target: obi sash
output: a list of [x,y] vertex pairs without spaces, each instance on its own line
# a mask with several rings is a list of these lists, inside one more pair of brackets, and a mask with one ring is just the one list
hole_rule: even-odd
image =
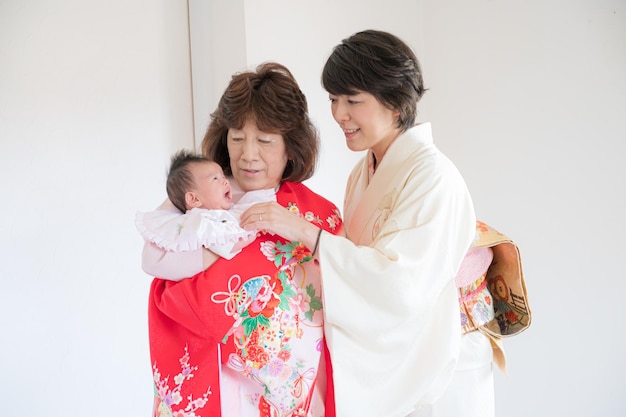
[[455,280],[459,293],[459,300],[461,319],[461,332],[466,333],[477,330],[485,334],[490,338],[494,352],[494,359],[501,369],[505,371],[505,360],[501,339],[519,334],[530,326],[531,316],[526,287],[522,270],[521,258],[518,247],[512,240],[483,222],[477,220],[477,237],[464,259]]

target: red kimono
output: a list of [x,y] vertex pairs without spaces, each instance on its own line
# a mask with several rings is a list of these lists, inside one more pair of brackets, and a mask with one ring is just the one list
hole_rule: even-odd
[[[323,336],[323,317],[319,267],[311,254],[311,249],[298,242],[287,241],[280,237],[263,234],[231,260],[220,258],[208,269],[188,279],[176,282],[155,278],[151,286],[149,304],[149,326],[150,348],[155,388],[154,416],[195,417],[281,417],[302,416],[311,417],[334,416],[334,406],[330,362]],[[276,195],[278,203],[327,231],[337,234],[341,229],[342,223],[337,207],[302,184],[286,182],[282,184]]]

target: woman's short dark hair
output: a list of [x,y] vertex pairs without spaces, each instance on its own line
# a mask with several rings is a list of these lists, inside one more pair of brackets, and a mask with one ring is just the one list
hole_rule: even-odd
[[313,174],[317,163],[319,151],[319,139],[317,130],[310,119],[306,99],[291,72],[283,65],[271,61],[258,66],[255,71],[246,71],[234,75],[219,102],[217,109],[211,115],[211,120],[202,143],[202,153],[219,164],[227,175],[232,175],[227,145],[227,137],[228,129],[242,129],[248,119],[253,120],[262,132],[282,135],[285,142],[288,161],[282,176],[282,181],[300,182],[310,178]]
[[322,76],[322,85],[330,94],[341,95],[354,95],[360,91],[372,94],[384,105],[393,110],[399,111],[398,126],[404,131],[414,125],[417,115],[417,104],[425,91],[420,64],[415,54],[407,44],[396,36],[384,31],[367,30],[356,33],[345,39],[334,48],[323,69]]

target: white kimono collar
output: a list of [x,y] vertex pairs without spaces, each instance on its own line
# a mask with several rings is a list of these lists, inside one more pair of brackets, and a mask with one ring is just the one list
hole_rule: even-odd
[[[416,125],[399,135],[390,145],[381,161],[377,161],[378,167],[377,165],[376,172],[385,161],[386,160],[398,161],[398,158],[403,159],[408,149],[412,149],[414,147],[408,145],[409,142],[413,142],[417,145],[426,145],[433,144],[432,129],[430,122],[425,122]],[[373,153],[370,148],[367,154],[368,166],[373,166],[374,157]]]

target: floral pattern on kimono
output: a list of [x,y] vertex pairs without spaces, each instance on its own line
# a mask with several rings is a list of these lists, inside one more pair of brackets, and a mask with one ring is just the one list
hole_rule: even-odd
[[[182,417],[221,416],[222,389],[220,375],[224,370],[234,371],[243,380],[254,381],[257,388],[244,392],[246,415],[281,417],[310,416],[311,401],[318,382],[330,385],[327,391],[332,391],[331,377],[319,373],[319,366],[329,360],[323,337],[322,299],[319,270],[313,261],[311,250],[299,242],[286,241],[278,236],[262,235],[231,260],[220,259],[205,271],[191,278],[176,282],[155,279],[152,286],[149,313],[151,355],[155,384],[155,416]],[[336,207],[301,184],[283,183],[277,194],[277,201],[294,213],[332,233],[338,233],[343,225]],[[334,403],[328,399],[326,416],[334,415]]]

